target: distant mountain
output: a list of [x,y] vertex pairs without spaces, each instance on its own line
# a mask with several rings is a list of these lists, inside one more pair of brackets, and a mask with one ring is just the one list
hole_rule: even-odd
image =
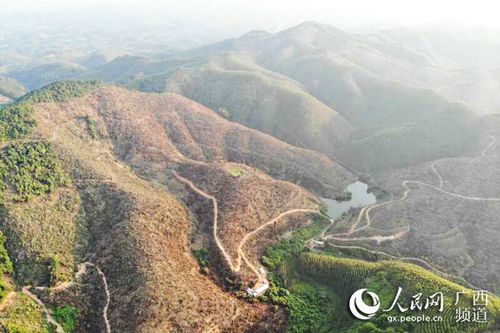
[[[396,41],[388,37],[382,32],[375,34],[347,34],[331,27],[315,23],[306,23],[277,34],[276,38],[268,38],[258,44],[256,51],[262,55],[262,61],[279,71],[291,74],[299,63],[288,64],[289,60],[305,57],[301,62],[313,59],[333,67],[342,73],[362,72],[375,78],[402,83],[411,87],[434,90],[451,100],[466,103],[478,114],[497,113],[500,109],[500,100],[496,92],[500,89],[500,83],[491,70],[498,68],[495,62],[484,60],[481,66],[467,65],[466,61],[458,62],[451,55],[465,53],[458,50],[445,53],[446,43],[440,43],[446,36],[433,42],[426,40],[414,43],[415,39],[402,33],[404,37]],[[500,48],[493,44],[481,54],[491,54],[491,59],[497,59],[494,55],[500,55]],[[474,50],[474,41],[462,42],[462,49]],[[431,34],[435,38],[440,34]],[[268,54],[261,51],[269,50]],[[481,49],[487,48],[483,44]]]
[[94,69],[104,65],[115,58],[120,56],[120,52],[115,51],[111,50],[104,50],[100,51],[93,52],[82,57],[76,60],[79,64],[85,67],[90,69]]
[[[327,25],[309,22],[275,34],[255,31],[240,37],[179,54],[161,62],[129,57],[119,58],[85,76],[118,83],[144,91],[172,91],[180,93],[220,112],[230,119],[273,135],[293,144],[317,150],[346,161],[361,170],[407,165],[445,156],[455,156],[477,150],[479,134],[474,124],[478,119],[477,114],[492,112],[498,96],[496,86],[498,75],[492,72],[444,70],[438,67],[445,58],[419,53],[411,49],[403,51],[383,50],[391,41],[369,35],[351,34]],[[474,78],[486,76],[476,84]]]
[[268,70],[239,55],[230,54],[225,56],[212,58],[208,63],[196,68],[182,68],[169,75],[164,90],[177,92],[212,108],[228,119],[256,129],[293,144],[302,147],[313,148],[322,152],[331,153],[342,143],[346,141],[352,130],[352,126],[338,113],[307,92],[302,85],[284,76]]
[[455,27],[451,25],[425,25],[420,27],[410,28],[393,28],[365,34],[366,40],[376,47],[384,47],[386,52],[394,52],[396,57],[403,52],[408,52],[421,55],[431,60],[427,64],[441,67],[450,70],[464,70],[483,69],[490,70],[500,68],[500,45],[499,40],[500,32],[480,27]]
[[[159,62],[142,56],[121,56],[103,65],[104,57],[88,58],[91,69],[71,63],[57,62],[9,72],[8,76],[16,79],[30,89],[64,78],[92,78],[148,92],[172,91],[186,96],[215,110],[224,117],[274,136],[291,144],[325,153],[332,157],[341,159],[358,169],[367,170],[409,165],[442,157],[463,155],[476,150],[478,146],[477,114],[494,113],[500,105],[500,84],[498,71],[491,69],[453,69],[463,65],[444,54],[427,35],[402,30],[398,33],[391,31],[367,34],[348,33],[330,26],[313,22],[307,22],[275,34],[253,31],[239,38],[227,40],[188,51],[174,52]],[[407,34],[408,44],[403,43]]]
[[73,63],[61,62],[53,62],[32,67],[25,69],[12,71],[7,73],[8,76],[20,82],[29,89],[35,89],[56,81],[76,77],[85,72],[86,72],[86,68]]
[[[285,316],[282,306],[266,302],[256,303],[243,300],[245,287],[253,285],[256,279],[254,263],[258,265],[265,248],[297,228],[307,226],[314,228],[301,236],[285,237],[273,251],[273,260],[308,259],[302,244],[331,223],[320,217],[321,204],[318,196],[337,197],[355,175],[323,154],[293,146],[268,135],[228,120],[216,112],[185,97],[172,93],[144,93],[100,84],[67,81],[53,84],[28,94],[20,101],[2,110],[0,125],[2,138],[0,188],[0,222],[8,255],[12,258],[14,274],[9,274],[17,285],[36,294],[42,304],[56,308],[77,304],[80,318],[75,324],[80,330],[105,331],[106,324],[120,332],[149,332],[157,330],[187,332],[211,330],[234,332],[281,332],[288,324],[285,319],[310,314],[304,309]],[[362,267],[382,269],[384,265],[346,260],[339,262],[331,256],[325,276],[314,274],[322,264],[314,260],[297,265],[301,280],[310,275],[312,285],[331,282],[338,264],[345,265],[346,280],[334,283],[328,297],[341,297],[344,286],[355,287],[360,281],[351,279],[351,273]],[[28,309],[42,319],[43,310],[19,292],[14,292],[13,305],[2,312],[7,327],[44,327],[44,321],[31,322],[9,310],[13,307],[24,314]],[[399,272],[411,271],[415,280],[423,277],[449,285],[447,281],[413,266],[395,264]],[[292,92],[300,91],[300,85],[275,73],[268,73],[263,82],[280,79],[287,82]],[[291,293],[283,289],[273,297],[284,297],[291,302],[302,293],[293,287]],[[493,318],[486,325],[493,325],[497,315],[496,308],[492,308]],[[337,324],[343,328],[356,324],[345,321]],[[95,306],[109,301],[109,307]],[[337,308],[336,304],[328,304],[327,309]],[[213,314],[208,321],[204,315]]]
[[[466,284],[451,273],[487,287],[498,287],[497,268],[494,248],[498,194],[496,176],[498,117],[482,113],[493,113],[499,70],[464,68],[465,60],[450,57],[422,36],[402,46],[393,33],[355,34],[311,21],[275,34],[259,31],[191,50],[164,54],[159,61],[143,56],[122,55],[108,62],[106,54],[77,55],[75,62],[56,61],[11,68],[3,82],[15,99],[25,84],[29,89],[50,83],[0,109],[0,259],[11,256],[13,267],[0,276],[0,286],[16,285],[12,308],[2,311],[2,325],[21,329],[45,327],[43,303],[55,312],[73,305],[78,311],[77,332],[91,331],[136,332],[279,332],[299,320],[302,331],[338,327],[338,331],[372,329],[363,322],[353,323],[342,302],[369,279],[370,287],[383,296],[411,274],[411,282],[424,279],[451,292],[464,289],[442,277]],[[367,249],[383,249],[391,254],[434,264],[441,278],[411,265],[383,261],[379,263],[311,254],[310,240],[349,228],[352,220],[352,237],[338,240],[357,246],[369,243],[368,248],[335,250],[328,241],[322,244],[342,257],[360,256],[370,261],[391,257],[380,252],[364,254]],[[369,191],[377,193],[379,204],[366,209],[351,209],[335,221],[326,217],[321,197],[345,198],[344,188],[358,178],[367,180]],[[268,280],[272,286],[259,303],[244,291]],[[492,297],[492,316],[482,329],[498,323],[497,299]],[[445,323],[444,329],[474,333],[476,327]],[[93,78],[122,86],[78,81],[49,82],[72,78]],[[29,308],[40,319],[37,325],[21,322]],[[342,316],[318,320],[336,309]],[[28,290],[36,294],[41,302],[30,301]],[[269,276],[258,268],[264,263]],[[43,36],[26,36],[39,42]],[[455,314],[446,311],[447,322]],[[410,283],[407,291],[418,293]]]
[[[108,82],[115,82],[132,77],[139,75],[145,71],[153,62],[148,59],[143,57],[124,55],[126,56],[121,56],[114,59],[108,63],[98,67],[97,71],[93,73],[92,78],[95,79]],[[86,78],[86,73],[80,77]]]
[[26,93],[26,88],[15,80],[11,78],[5,77],[0,77],[0,95],[6,96],[7,97],[11,99],[16,99],[20,97]]
[[17,67],[22,66],[29,62],[32,59],[29,57],[19,53],[14,50],[3,50],[1,51],[0,52],[0,69],[3,69],[8,70],[8,69]]

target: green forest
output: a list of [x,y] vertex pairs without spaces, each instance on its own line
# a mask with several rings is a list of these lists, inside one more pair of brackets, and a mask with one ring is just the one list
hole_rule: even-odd
[[[341,258],[329,252],[315,253],[305,246],[306,240],[320,233],[327,221],[317,220],[310,226],[296,231],[292,238],[282,240],[266,250],[262,260],[271,271],[270,279],[271,287],[263,299],[285,306],[288,315],[287,332],[293,333],[324,332],[372,333],[393,332],[403,333],[407,332],[426,333],[470,333],[500,326],[500,300],[491,296],[487,310],[489,315],[487,323],[457,323],[455,319],[456,308],[471,308],[473,291],[435,275],[415,265],[394,261],[378,261],[372,262],[351,258]],[[376,293],[380,297],[382,309],[389,309],[399,287],[402,287],[401,303],[408,303],[413,295],[422,293],[422,299],[438,292],[444,292],[444,310],[441,314],[434,307],[421,312],[410,312],[411,315],[425,314],[431,317],[439,315],[443,318],[442,322],[411,323],[389,322],[388,316],[406,315],[394,309],[388,312],[379,311],[370,321],[357,320],[351,315],[347,307],[350,297],[354,291],[364,288]],[[464,290],[468,292],[460,297],[458,305],[454,305],[456,293]]]

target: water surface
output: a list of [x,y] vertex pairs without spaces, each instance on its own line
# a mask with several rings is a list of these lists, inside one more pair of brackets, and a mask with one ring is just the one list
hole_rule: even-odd
[[367,192],[368,186],[367,184],[360,181],[357,181],[347,186],[347,192],[353,193],[350,201],[337,201],[337,200],[322,198],[327,207],[328,214],[331,218],[336,219],[340,217],[343,213],[348,211],[352,208],[357,208],[369,205],[376,203],[376,198],[374,194]]

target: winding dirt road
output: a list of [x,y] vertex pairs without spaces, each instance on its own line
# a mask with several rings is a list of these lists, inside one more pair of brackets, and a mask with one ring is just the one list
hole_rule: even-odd
[[[108,316],[108,310],[110,302],[110,293],[106,277],[99,267],[91,262],[85,262],[79,265],[79,270],[77,271],[73,280],[62,283],[54,287],[39,287],[24,286],[21,291],[23,293],[29,297],[40,306],[41,306],[47,321],[56,327],[56,333],[65,333],[65,332],[61,325],[52,317],[52,313],[38,297],[29,290],[30,289],[56,291],[66,290],[76,284],[75,280],[78,280],[82,275],[86,274],[88,267],[93,267],[101,278],[106,296],[105,303],[103,310],[103,319],[106,329],[106,333],[111,333],[111,328]],[[0,311],[3,311],[11,302],[16,293],[17,292],[11,291],[0,306]]]
[[[332,238],[340,236],[349,236],[355,233],[368,228],[371,226],[372,222],[371,218],[370,213],[373,209],[387,205],[396,202],[405,201],[412,189],[407,186],[409,181],[404,181],[403,185],[406,189],[401,198],[384,202],[369,206],[366,206],[362,208],[355,223],[351,227],[348,232],[344,233],[338,233],[326,236],[326,239]],[[358,228],[357,226],[361,221],[365,217],[366,224]]]
[[[105,274],[102,271],[99,267],[91,262],[86,262],[81,265],[85,266],[89,266],[93,267],[101,278],[102,281],[105,294],[105,303],[103,309],[103,320],[105,324],[106,329],[106,333],[111,333],[111,327],[110,322],[108,318],[108,311],[110,303],[110,293],[109,288]],[[85,269],[84,272],[86,271]]]
[[227,263],[232,271],[235,272],[239,271],[239,267],[235,266],[232,261],[231,256],[227,252],[218,236],[218,206],[216,198],[197,187],[194,183],[178,174],[177,172],[173,171],[173,175],[180,181],[188,185],[193,191],[207,199],[212,202],[213,212],[213,237],[215,241],[217,246],[223,255]]
[[191,181],[181,176],[177,172],[173,171],[175,178],[189,186],[194,191],[208,200],[212,201],[213,207],[213,237],[221,253],[222,253],[232,272],[236,273],[240,271],[242,266],[242,260],[246,264],[251,271],[257,276],[257,284],[261,283],[266,277],[252,264],[243,251],[243,247],[250,238],[265,228],[275,223],[286,216],[297,213],[313,213],[323,215],[319,210],[300,208],[288,210],[284,212],[245,235],[238,244],[237,253],[236,264],[234,264],[232,259],[225,248],[218,236],[217,229],[218,231],[218,208],[217,201],[215,197],[207,193],[198,187]]
[[55,326],[56,333],[64,333],[64,329],[62,327],[52,316],[51,312],[39,298],[34,294],[29,291],[30,286],[26,286],[22,288],[22,293],[23,293],[29,297],[39,305],[42,309],[45,314],[48,323],[49,323]]
[[[500,202],[500,198],[494,197],[479,197],[463,195],[458,193],[451,192],[443,189],[444,179],[437,169],[435,163],[431,163],[431,167],[438,179],[438,186],[415,180],[403,180],[402,185],[405,189],[404,193],[399,199],[391,200],[370,206],[363,207],[359,213],[356,221],[346,233],[340,233],[328,235],[323,239],[331,239],[337,241],[375,240],[379,244],[384,241],[396,239],[402,237],[409,229],[405,232],[401,231],[393,235],[389,236],[353,237],[347,237],[343,238],[338,236],[350,236],[355,233],[370,227],[372,223],[370,213],[373,209],[397,202],[407,200],[409,193],[413,190],[407,185],[412,184],[430,188],[444,194],[465,200],[478,201],[487,201]],[[422,259],[413,257],[399,257],[383,252],[373,250],[359,246],[345,245],[340,245],[329,242],[329,245],[339,248],[350,248],[361,249],[372,253],[381,254],[395,259],[419,263],[423,266],[444,276],[450,276],[456,279],[460,279],[465,281],[464,278],[445,273],[435,268],[426,261]],[[496,138],[490,135],[491,141],[480,154],[480,157],[484,157],[488,152],[496,143]],[[366,222],[365,226],[358,227],[359,223],[363,220],[363,216]],[[466,282],[469,286],[478,289],[467,281]]]
[[398,239],[402,237],[408,233],[409,229],[407,230],[401,230],[394,234],[390,235],[378,235],[363,237],[358,237],[344,238],[332,236],[328,237],[328,239],[331,239],[339,241],[374,241],[379,245],[383,242]]
[[488,136],[492,139],[492,140],[488,146],[482,151],[481,155],[482,157],[486,156],[487,152],[496,144],[496,137],[495,137],[491,135]]
[[[355,223],[349,228],[348,232],[328,235],[325,236],[326,232],[333,226],[334,220],[330,218],[331,224],[325,228],[319,236],[320,239],[342,241],[348,241],[369,240],[374,241],[378,244],[383,242],[400,238],[407,234],[411,228],[397,230],[396,234],[388,235],[379,235],[363,237],[346,237],[365,229],[371,227],[372,221],[370,214],[374,209],[394,203],[406,200],[413,189],[407,185],[414,184],[425,187],[431,188],[444,194],[465,200],[482,201],[500,201],[500,198],[495,198],[473,197],[447,191],[443,189],[444,179],[438,171],[434,163],[430,165],[439,180],[438,186],[415,180],[403,180],[402,185],[405,189],[403,195],[399,198],[364,207],[360,211]],[[243,261],[248,267],[257,277],[256,285],[263,281],[265,277],[247,257],[242,248],[250,238],[268,226],[273,224],[288,215],[296,213],[313,213],[323,215],[319,210],[307,209],[291,209],[278,215],[278,216],[263,224],[243,237],[238,245],[237,252],[236,265],[226,250],[218,236],[218,205],[215,197],[207,193],[198,187],[191,181],[183,177],[174,171],[173,173],[176,179],[186,184],[195,192],[212,202],[213,212],[213,237],[218,248],[224,257],[231,271],[236,272],[240,272]],[[444,276],[448,276],[457,277],[443,272],[435,268],[426,261],[418,258],[408,257],[397,257],[384,252],[376,251],[357,246],[341,245],[332,244],[330,245],[341,248],[357,248],[376,253],[382,254],[396,259],[418,263],[423,266]],[[491,135],[492,141],[480,154],[484,157],[487,153],[496,142],[496,138]],[[358,226],[364,219],[366,223],[360,227]],[[310,239],[319,238],[317,236]]]
[[241,257],[250,269],[256,274],[259,279],[262,279],[262,275],[258,270],[246,257],[242,249],[246,242],[254,235],[268,226],[278,221],[284,217],[292,214],[299,213],[315,213],[322,214],[318,210],[308,209],[292,209],[278,215],[278,216],[267,222],[263,224],[256,229],[248,233],[243,237],[238,246],[238,271],[241,266]]
[[352,245],[340,245],[332,243],[329,243],[329,245],[336,248],[345,249],[356,249],[365,251],[374,254],[382,255],[396,260],[412,263],[427,269],[436,273],[444,278],[451,279],[457,281],[464,281],[469,288],[478,290],[480,289],[469,282],[462,277],[453,275],[453,274],[446,273],[434,267],[428,262],[422,259],[414,257],[400,257],[381,251],[374,250],[360,246]]
[[[405,201],[412,190],[407,184],[415,184],[433,189],[444,194],[461,199],[475,201],[487,201],[500,202],[500,198],[494,197],[480,197],[468,196],[448,191],[443,189],[444,182],[443,178],[436,168],[435,163],[431,163],[431,168],[438,178],[439,182],[438,186],[415,180],[405,180],[401,183],[405,190],[401,198],[384,202],[370,206],[363,207],[360,212],[356,221],[350,228],[348,232],[344,233],[339,233],[327,236],[327,238],[335,238],[339,236],[348,236],[365,229],[371,226],[372,222],[370,213],[373,209],[397,202]],[[482,151],[481,156],[485,156],[487,152],[496,142],[496,137],[490,136],[494,140]],[[359,223],[365,218],[366,223],[363,227],[358,227]]]

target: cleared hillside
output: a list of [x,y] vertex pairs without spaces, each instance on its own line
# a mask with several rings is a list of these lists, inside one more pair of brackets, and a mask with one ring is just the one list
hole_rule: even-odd
[[[291,284],[296,284],[295,289],[300,290],[298,285],[301,279],[312,285],[313,291],[316,284],[325,285],[331,288],[336,296],[340,298],[340,304],[346,304],[351,294],[362,287],[376,293],[380,297],[381,309],[389,309],[399,286],[403,289],[398,303],[404,308],[409,309],[409,299],[417,293],[421,293],[422,298],[429,297],[436,292],[443,292],[443,310],[439,311],[439,307],[431,307],[420,311],[431,317],[439,315],[443,320],[439,322],[403,323],[396,322],[388,325],[387,316],[393,315],[397,316],[404,312],[395,309],[388,312],[379,312],[371,319],[370,324],[352,320],[348,312],[341,308],[336,308],[337,327],[331,328],[330,332],[341,332],[349,326],[349,332],[380,331],[390,328],[397,332],[455,332],[460,333],[481,331],[489,328],[493,330],[498,329],[498,319],[500,315],[500,303],[497,297],[490,297],[487,309],[490,316],[487,322],[483,323],[457,322],[455,317],[456,307],[469,308],[472,303],[472,291],[434,275],[417,266],[395,262],[387,262],[381,261],[376,263],[313,253],[300,255],[294,267],[299,274]],[[456,293],[465,291],[464,295],[456,305]]]
[[180,163],[189,163],[196,161],[208,163],[222,161],[240,163],[257,168],[276,178],[291,180],[316,193],[332,196],[338,195],[343,191],[343,187],[351,178],[350,173],[330,159],[321,154],[292,146],[269,136],[229,121],[219,116],[212,110],[176,94],[147,94],[110,87],[95,96],[101,108],[100,118],[94,119],[98,128],[109,131],[111,138],[116,141],[115,145],[118,156],[140,169],[152,172],[165,167],[167,162]]
[[[224,287],[236,292],[256,278],[246,264],[241,271],[230,271],[212,235],[213,228],[210,203],[196,195],[172,176],[174,170],[216,197],[220,207],[218,238],[232,259],[237,262],[239,244],[245,235],[281,213],[294,208],[317,210],[318,204],[313,194],[293,183],[272,178],[272,174],[306,185],[312,191],[333,196],[339,194],[352,175],[323,155],[291,146],[266,135],[225,120],[209,109],[176,94],[146,94],[88,83],[67,82],[55,84],[30,94],[18,103],[1,110],[2,146],[2,206],[0,224],[6,236],[6,247],[14,262],[14,282],[21,288],[29,284],[38,287],[30,290],[49,306],[76,307],[76,332],[85,332],[88,326],[97,332],[106,330],[106,317],[113,331],[127,332],[175,331],[190,332],[211,329],[231,332],[274,331],[282,327],[284,318],[282,311],[265,304],[251,304],[238,299]],[[2,325],[16,325],[25,329],[38,320],[36,331],[45,332],[47,324],[39,309],[30,320],[23,320],[8,313]],[[269,240],[258,235],[245,248],[249,259],[258,266],[258,253]],[[303,215],[297,213],[292,220],[284,218],[275,236],[307,222]],[[208,271],[197,263],[192,250],[208,249]],[[93,264],[87,273],[74,274],[84,262]]]

